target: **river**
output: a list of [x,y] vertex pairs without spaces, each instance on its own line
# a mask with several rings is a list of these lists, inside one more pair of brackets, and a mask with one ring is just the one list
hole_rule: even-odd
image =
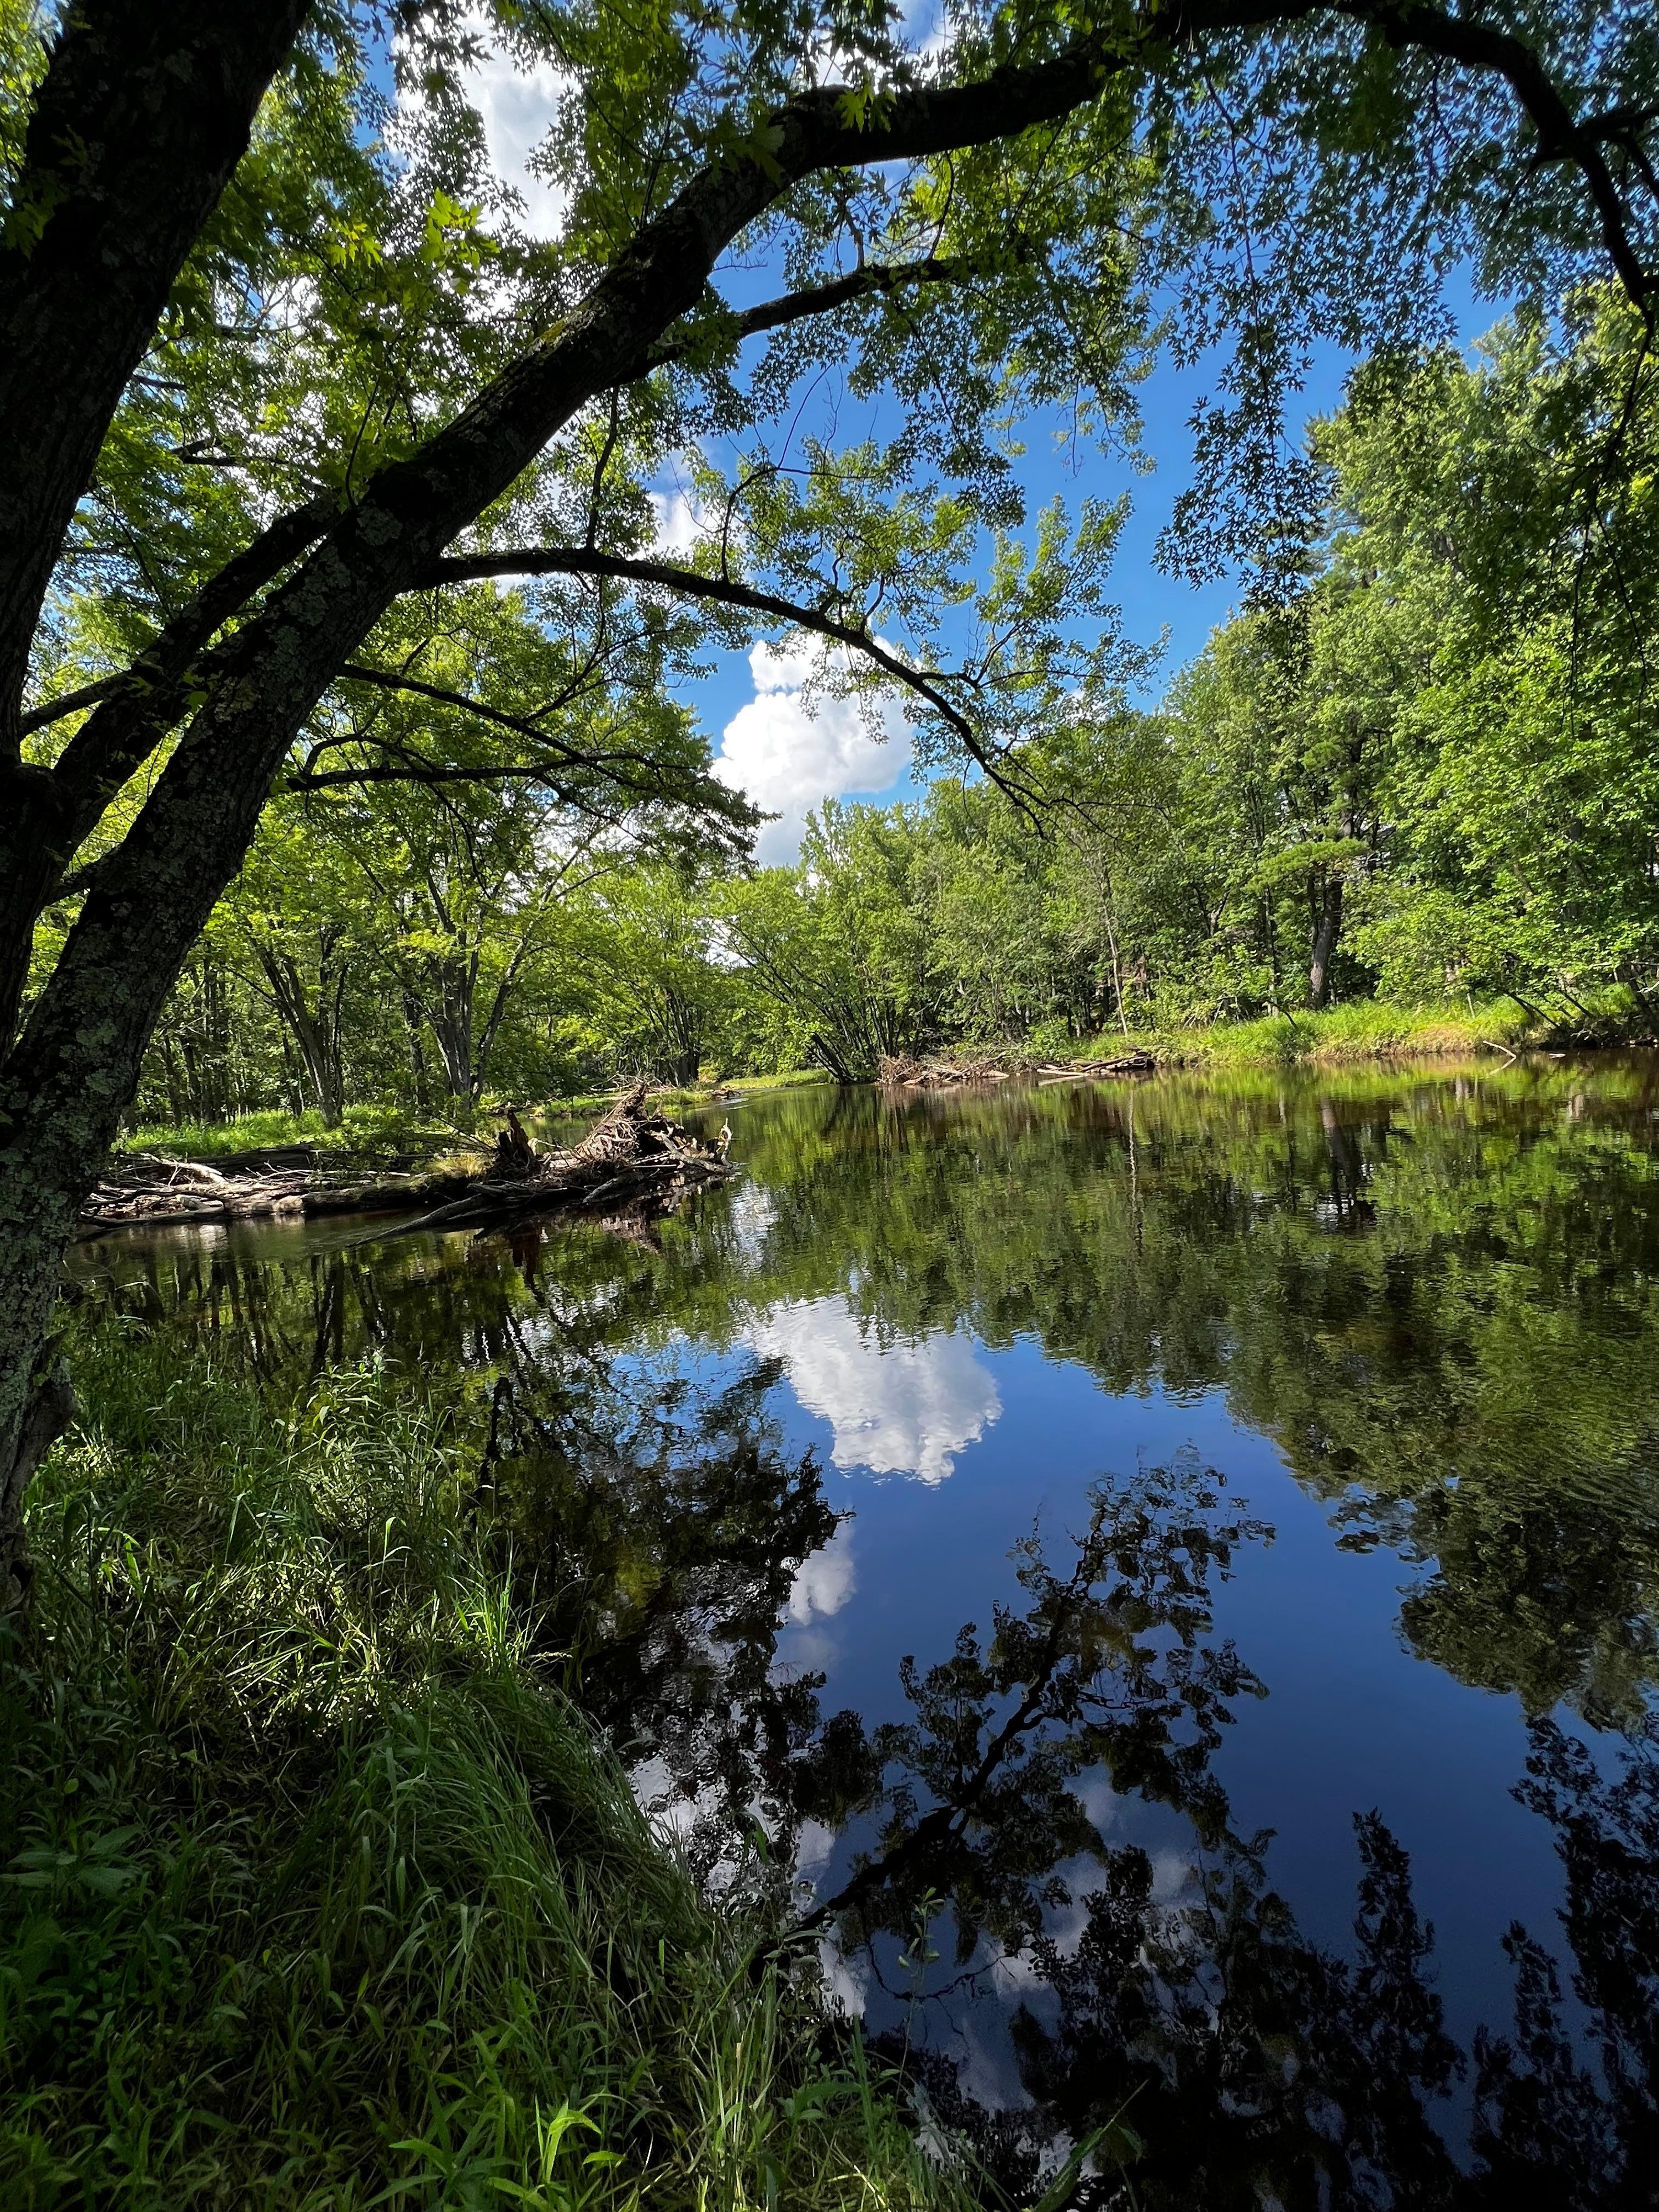
[[1011,2191],[1027,2186],[1046,2146],[1101,2129],[1099,2204],[1659,2203],[1659,1063],[1631,1060],[893,1096],[827,1088],[761,1096],[728,1109],[739,1179],[632,1236],[558,1226],[514,1237],[392,1238],[362,1222],[118,1235],[76,1248],[76,1294],[287,1400],[324,1369],[374,1356],[472,1408],[483,1437],[477,1499],[504,1532],[560,1663],[712,1881],[772,1881],[817,1936],[839,1997],[890,2050],[907,2045],[944,2124],[966,2128]]

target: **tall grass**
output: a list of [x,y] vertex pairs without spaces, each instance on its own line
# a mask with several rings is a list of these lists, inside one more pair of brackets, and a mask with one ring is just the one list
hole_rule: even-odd
[[428,1152],[458,1136],[471,1134],[471,1116],[458,1120],[417,1116],[396,1105],[355,1105],[346,1109],[341,1122],[330,1127],[315,1109],[297,1114],[276,1109],[250,1111],[224,1121],[142,1125],[123,1134],[118,1150],[155,1152],[209,1162],[247,1152],[303,1145],[313,1146],[336,1158],[371,1158],[400,1151]]
[[[1137,1031],[1127,1042],[1151,1049],[1165,1063],[1196,1068],[1297,1066],[1333,1066],[1391,1058],[1472,1056],[1484,1050],[1508,1048],[1524,1039],[1528,1024],[1514,1006],[1401,1006],[1378,1000],[1355,1000],[1324,1011],[1264,1017],[1251,1021]],[[1123,1036],[1108,1032],[1088,1048],[1103,1058],[1125,1050]]]
[[155,1346],[105,1334],[79,1360],[86,1413],[41,1474],[30,1511],[39,1582],[35,1616],[0,1658],[0,2204],[177,2208],[532,2207],[538,2212],[941,2207],[969,2201],[960,2176],[926,2159],[855,2041],[830,2029],[811,1973],[753,1906],[711,1903],[639,1810],[621,1771],[541,1666],[467,1504],[479,1446],[472,1413],[412,1399],[370,1370],[330,1381],[290,1417],[202,1370],[167,1380]]

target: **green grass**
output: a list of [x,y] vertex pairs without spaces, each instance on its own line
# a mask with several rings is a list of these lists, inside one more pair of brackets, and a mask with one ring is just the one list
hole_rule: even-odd
[[107,1332],[77,1356],[86,1411],[35,1484],[29,1519],[39,1571],[34,1617],[0,1650],[0,2198],[6,2207],[224,2208],[531,2207],[533,2212],[916,2208],[966,2203],[961,2182],[927,2162],[851,2036],[829,2035],[811,1961],[791,1954],[757,1907],[711,1903],[637,1808],[623,1774],[542,1667],[468,1502],[479,1445],[477,1408],[441,1411],[369,1370],[327,1380],[289,1418],[199,1369],[170,1378],[155,1346]]
[[401,1152],[428,1153],[470,1133],[466,1121],[416,1116],[396,1106],[354,1106],[347,1109],[342,1122],[331,1129],[315,1109],[297,1115],[278,1109],[243,1114],[222,1123],[146,1124],[122,1135],[117,1151],[156,1152],[167,1156],[208,1162],[242,1153],[308,1144],[333,1158],[372,1159]]
[[1472,1057],[1483,1051],[1513,1048],[1528,1026],[1517,1009],[1506,1004],[1470,1011],[1468,1006],[1406,1007],[1364,1000],[1321,1012],[1264,1018],[1249,1022],[1137,1031],[1127,1042],[1120,1034],[1102,1036],[1085,1048],[1089,1056],[1110,1057],[1133,1046],[1140,1045],[1170,1064],[1195,1068],[1291,1066],[1330,1066],[1395,1057]]
[[[209,1162],[250,1152],[309,1144],[334,1157],[368,1158],[394,1152],[434,1152],[471,1133],[466,1117],[453,1120],[414,1116],[397,1106],[348,1107],[342,1124],[330,1130],[315,1109],[299,1114],[275,1109],[246,1113],[222,1123],[147,1124],[122,1134],[118,1151],[155,1152],[168,1157]],[[653,1095],[671,1109],[711,1104],[715,1088],[738,1088],[747,1094],[821,1084],[830,1079],[819,1069],[750,1077],[724,1077],[720,1084],[656,1091]],[[615,1089],[548,1100],[533,1108],[535,1118],[545,1120],[592,1116],[604,1111],[619,1094]],[[488,1138],[495,1125],[491,1109],[484,1108],[473,1118]]]
[[223,1123],[147,1124],[124,1133],[117,1146],[118,1151],[163,1152],[168,1156],[207,1160],[242,1152],[319,1141],[327,1134],[320,1114],[315,1111],[295,1115],[280,1109],[244,1114]]

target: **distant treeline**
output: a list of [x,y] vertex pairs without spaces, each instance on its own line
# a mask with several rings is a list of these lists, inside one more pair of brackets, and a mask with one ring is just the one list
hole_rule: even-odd
[[1659,1015],[1659,748],[1654,742],[1659,492],[1630,452],[1658,447],[1654,370],[1627,311],[1593,296],[1551,328],[1506,324],[1479,351],[1372,362],[1310,441],[1328,500],[1323,542],[1278,566],[1290,585],[1222,628],[1152,713],[1119,696],[1008,757],[1006,785],[941,781],[909,806],[825,805],[810,824],[798,867],[752,872],[656,808],[550,829],[534,783],[365,786],[277,801],[248,865],[184,975],[150,1054],[139,1117],[205,1120],[264,1106],[319,1107],[331,1121],[349,1102],[398,1098],[429,1109],[567,1091],[635,1070],[683,1081],[707,1066],[746,1073],[817,1062],[842,1078],[868,1075],[879,1054],[996,1036],[1055,1049],[1103,1030],[1166,1028],[1378,996],[1405,1003],[1505,998],[1534,1020],[1650,1032]]

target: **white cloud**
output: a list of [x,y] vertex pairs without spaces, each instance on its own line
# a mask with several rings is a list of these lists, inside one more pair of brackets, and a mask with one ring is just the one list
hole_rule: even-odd
[[727,1217],[742,1262],[750,1269],[758,1266],[764,1254],[766,1240],[776,1216],[776,1206],[771,1193],[766,1187],[744,1177],[731,1189]]
[[875,1474],[904,1474],[933,1486],[951,1474],[956,1455],[976,1440],[1002,1412],[995,1381],[966,1340],[941,1331],[915,1341],[898,1340],[884,1346],[858,1322],[842,1300],[831,1298],[778,1308],[749,1328],[749,1340],[759,1352],[782,1361],[797,1399],[806,1410],[831,1423],[833,1464],[843,1470],[863,1468]]
[[672,492],[651,491],[648,495],[653,519],[653,550],[660,555],[685,555],[694,548],[702,532],[702,517],[695,503],[686,492],[678,489]]
[[468,27],[481,35],[484,48],[480,63],[465,76],[465,92],[480,115],[491,162],[498,176],[523,197],[525,228],[540,240],[556,237],[562,228],[569,201],[564,187],[553,185],[528,168],[529,160],[555,125],[559,101],[571,80],[547,61],[539,61],[526,71],[518,67],[512,55],[489,44],[486,20],[474,17]]
[[852,1526],[849,1521],[842,1521],[827,1543],[801,1564],[793,1582],[787,1603],[787,1618],[803,1626],[816,1619],[827,1619],[839,1612],[855,1591],[855,1571],[852,1552]]
[[874,730],[861,703],[817,689],[809,701],[805,687],[846,662],[843,648],[826,649],[798,635],[780,646],[758,642],[749,655],[756,696],[727,722],[713,773],[779,819],[763,825],[757,842],[757,858],[766,866],[794,860],[806,814],[826,797],[879,793],[896,782],[909,765],[912,747],[907,724],[896,700],[883,700]]

